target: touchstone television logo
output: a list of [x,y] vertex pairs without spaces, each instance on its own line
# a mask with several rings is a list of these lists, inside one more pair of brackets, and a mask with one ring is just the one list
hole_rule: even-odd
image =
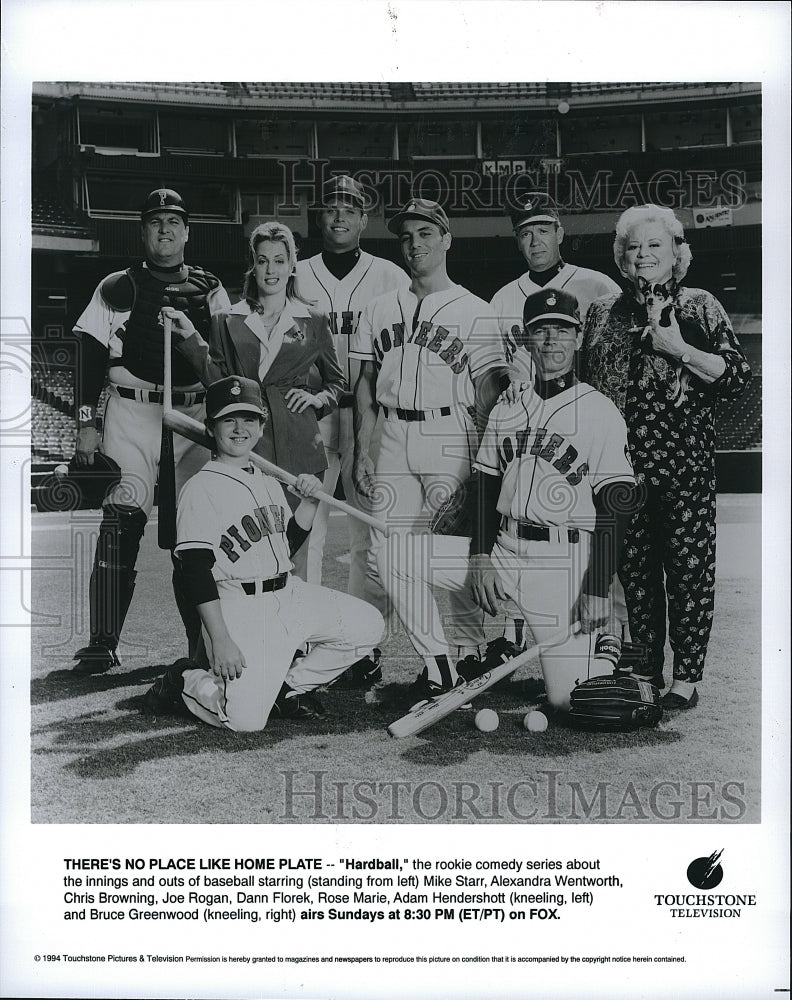
[[723,850],[715,852],[708,857],[699,857],[692,861],[688,867],[686,872],[689,883],[696,888],[704,890],[715,888],[721,883],[724,874],[723,869],[719,862]]
[[[706,892],[672,893],[654,894],[655,905],[666,908],[670,918],[740,918],[744,908],[757,906],[756,894],[750,893],[714,893]],[[719,860],[724,850],[719,850],[707,857],[698,857],[689,864],[686,872],[689,883],[698,890],[710,890],[720,885],[724,874]]]

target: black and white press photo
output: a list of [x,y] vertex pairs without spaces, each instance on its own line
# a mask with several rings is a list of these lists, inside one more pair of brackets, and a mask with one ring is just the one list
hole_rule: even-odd
[[[31,411],[32,591],[32,817],[36,822],[271,823],[755,822],[760,818],[762,342],[762,89],[760,83],[124,83],[35,81],[33,88]],[[399,733],[422,732],[420,747],[389,738],[389,725]],[[224,786],[224,796],[207,803],[206,782]],[[455,709],[433,724],[449,695]]]
[[349,0],[340,4],[67,4],[7,2],[4,13],[0,354],[3,821],[1,992],[10,996],[317,997],[752,997],[788,990],[789,754],[789,243],[789,7],[781,4]]

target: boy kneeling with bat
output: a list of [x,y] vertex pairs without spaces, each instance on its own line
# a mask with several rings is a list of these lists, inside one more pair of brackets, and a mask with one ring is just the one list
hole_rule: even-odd
[[[210,385],[206,397],[207,429],[214,442],[214,457],[184,486],[178,501],[176,554],[182,563],[190,597],[201,616],[204,645],[200,662],[177,660],[144,696],[143,710],[154,715],[179,710],[182,706],[210,725],[238,731],[263,730],[269,718],[315,719],[325,712],[310,691],[333,680],[380,639],[385,623],[375,607],[348,595],[306,583],[291,576],[292,555],[306,539],[315,516],[321,484],[314,475],[299,475],[292,489],[303,498],[292,516],[281,484],[251,463],[251,453],[262,434],[267,416],[256,381],[232,375]],[[296,650],[310,642],[310,652],[294,660]]]

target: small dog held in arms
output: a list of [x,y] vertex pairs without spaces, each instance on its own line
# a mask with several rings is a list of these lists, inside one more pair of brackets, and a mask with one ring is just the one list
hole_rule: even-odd
[[[673,310],[673,300],[669,293],[668,287],[658,283],[653,285],[648,282],[643,291],[649,325],[642,336],[642,343],[651,348],[650,326],[655,327],[667,327],[671,325]],[[675,408],[683,405],[687,397],[687,389],[691,376],[689,370],[683,365],[669,361],[669,365],[675,369],[675,380],[673,393],[671,400]]]

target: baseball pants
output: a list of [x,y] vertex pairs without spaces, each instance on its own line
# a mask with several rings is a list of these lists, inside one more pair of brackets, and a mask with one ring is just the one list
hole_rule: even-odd
[[[349,594],[374,605],[387,619],[389,602],[375,573],[371,572],[369,557],[371,546],[371,533],[369,527],[352,516],[347,516],[350,558],[347,590]],[[331,508],[325,504],[320,504],[316,512],[309,538],[293,557],[295,574],[310,583],[321,586],[322,580],[324,550]],[[328,467],[324,474],[323,488],[330,496],[334,495],[340,476],[342,482],[346,503],[360,510],[362,500],[357,493],[353,477],[354,451],[350,436],[351,430],[349,434],[342,434],[342,439],[350,444],[342,451],[326,448]],[[352,421],[352,409],[339,410],[339,420],[344,431],[344,425]],[[379,433],[375,432],[372,448],[372,457],[378,454]]]
[[[418,583],[412,596],[405,597],[402,586],[396,584],[398,568],[410,558],[411,539],[428,531],[432,518],[460,484],[470,477],[477,438],[472,421],[462,407],[456,407],[449,416],[423,421],[404,421],[390,414],[384,422],[380,450],[376,466],[374,512],[389,524],[392,533],[387,541],[381,533],[372,530],[372,551],[381,583],[406,629],[411,633],[412,614],[423,599]],[[483,614],[465,589],[449,589],[452,612],[450,621],[457,646],[477,647],[484,644]]]
[[[108,497],[105,503],[140,508],[148,518],[152,509],[159,468],[163,409],[161,404],[120,397],[111,383],[105,410],[102,451],[117,462],[123,472],[121,480]],[[195,474],[211,458],[208,450],[178,434],[174,434],[174,455],[176,475],[176,495],[191,476]],[[181,412],[203,423],[205,415],[204,403],[178,407]]]
[[[569,628],[570,634],[541,653],[539,657],[549,701],[553,707],[568,711],[570,693],[577,684],[591,677],[612,673],[612,664],[592,659],[593,637],[579,633],[572,628],[581,585],[588,562],[590,536],[581,530],[579,543],[570,543],[560,532],[550,541],[522,541],[501,532],[492,552],[492,561],[505,592],[518,608],[539,643],[557,638],[560,631]],[[436,655],[446,649],[442,621],[430,587],[435,586],[454,592],[469,592],[469,539],[456,536],[415,535],[406,551],[408,558],[393,567],[395,606],[419,655]]]
[[[301,694],[330,682],[377,643],[383,631],[383,618],[375,608],[351,596],[309,584],[291,576],[283,590],[250,596],[245,595],[238,580],[218,584],[222,613],[230,635],[243,654],[246,666],[240,677],[228,682],[210,671],[197,669],[185,671],[183,701],[194,715],[211,725],[236,731],[257,731],[265,728],[271,709],[284,681]],[[305,643],[310,643],[310,652],[294,660],[295,651]],[[204,641],[210,665],[212,661],[211,642],[204,630]]]

